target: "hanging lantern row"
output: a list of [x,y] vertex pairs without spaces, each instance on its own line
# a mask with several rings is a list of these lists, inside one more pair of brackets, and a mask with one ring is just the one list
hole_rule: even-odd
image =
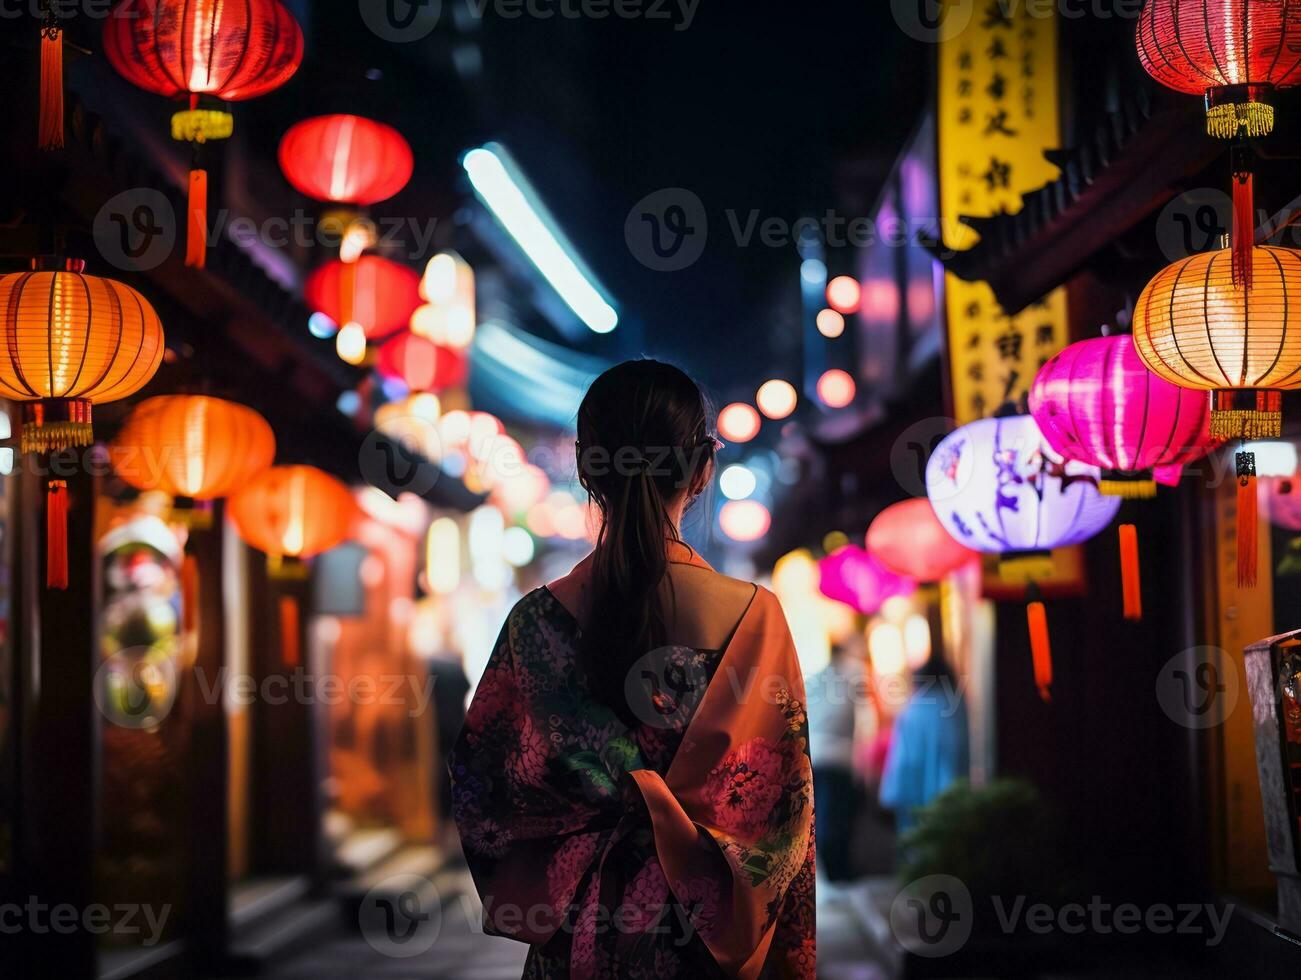
[[119,0],[105,19],[103,38],[105,54],[113,68],[136,87],[168,98],[188,100],[188,107],[172,115],[172,137],[192,145],[192,162],[188,183],[186,264],[198,268],[206,264],[208,172],[200,166],[200,148],[209,141],[228,138],[233,131],[233,116],[211,100],[240,101],[266,94],[287,82],[298,69],[303,55],[303,35],[295,19],[279,0],[249,0],[235,5],[218,0],[190,0],[184,4],[164,0]]
[[[1134,336],[1104,337],[1072,345],[1043,365],[1030,394],[1031,417],[988,418],[960,428],[942,441],[927,464],[927,501],[907,501],[881,512],[867,532],[868,553],[889,570],[920,581],[952,572],[973,552],[997,553],[1006,569],[1029,583],[1028,619],[1037,685],[1047,701],[1053,675],[1046,609],[1037,593],[1052,549],[1084,542],[1113,521],[1124,497],[1153,497],[1158,484],[1176,484],[1184,468],[1229,440],[1275,439],[1281,434],[1283,391],[1301,388],[1301,336],[1288,321],[1301,296],[1301,252],[1255,244],[1254,175],[1247,139],[1265,136],[1274,128],[1274,92],[1301,83],[1301,13],[1283,4],[1233,0],[1148,0],[1136,32],[1140,61],[1153,78],[1177,91],[1204,96],[1210,135],[1238,141],[1231,151],[1233,223],[1230,247],[1175,263],[1156,276],[1141,295],[1134,316]],[[1237,454],[1239,582],[1254,585],[1257,493],[1255,452],[1246,446]],[[1125,616],[1141,616],[1138,527],[1127,523],[1119,527]],[[1263,489],[1270,519],[1301,530],[1295,474],[1272,477]],[[859,303],[847,294],[828,297],[832,310],[850,311]],[[854,556],[846,550],[834,567],[849,567]]]

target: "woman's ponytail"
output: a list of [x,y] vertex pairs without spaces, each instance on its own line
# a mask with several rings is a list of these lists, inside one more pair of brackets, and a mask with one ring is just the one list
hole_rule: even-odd
[[697,386],[680,369],[652,360],[628,361],[608,371],[593,383],[580,409],[578,423],[579,477],[602,518],[593,558],[592,599],[580,646],[580,662],[593,695],[618,713],[630,725],[638,724],[628,707],[624,684],[638,657],[668,642],[667,615],[663,594],[669,562],[669,544],[679,536],[669,509],[701,480],[705,463],[713,454],[704,401]]

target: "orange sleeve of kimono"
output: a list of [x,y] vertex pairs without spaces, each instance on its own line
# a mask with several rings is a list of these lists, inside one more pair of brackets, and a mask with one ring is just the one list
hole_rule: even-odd
[[753,980],[768,962],[778,976],[813,978],[815,970],[813,801],[803,683],[791,636],[779,603],[771,593],[761,588],[729,647],[686,731],[683,743],[666,777],[646,769],[631,773],[645,801],[653,825],[656,849],[676,900],[687,909],[698,932],[721,967],[731,976]]

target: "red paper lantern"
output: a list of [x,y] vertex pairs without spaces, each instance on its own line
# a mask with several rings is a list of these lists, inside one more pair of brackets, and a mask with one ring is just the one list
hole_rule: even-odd
[[296,21],[280,0],[244,0],[238,4],[218,0],[119,0],[107,17],[104,28],[104,48],[109,61],[122,76],[142,89],[172,98],[206,95],[233,102],[263,95],[282,85],[297,71],[303,55],[303,35]]
[[314,310],[325,314],[341,327],[358,322],[369,340],[383,338],[407,326],[411,315],[422,302],[419,294],[420,276],[416,271],[402,264],[374,255],[364,255],[354,263],[333,260],[315,270],[309,277],[304,288],[306,302]]
[[370,205],[387,199],[400,192],[410,179],[414,168],[413,154],[405,138],[395,128],[357,115],[333,114],[303,120],[290,128],[282,138],[279,149],[279,163],[287,179],[300,192],[317,200],[360,205]]
[[1255,0],[1149,0],[1140,16],[1137,38],[1138,55],[1146,71],[1160,83],[1177,91],[1206,97],[1209,134],[1230,140],[1242,132],[1255,138],[1269,133],[1274,127],[1273,90],[1301,83],[1301,10],[1284,3]]
[[[104,26],[103,43],[106,56],[117,72],[139,88],[170,98],[189,98],[189,107],[172,116],[172,138],[199,144],[231,136],[233,117],[223,110],[200,106],[200,97],[237,101],[265,94],[285,83],[297,71],[303,55],[303,37],[299,25],[280,0],[244,0],[238,4],[218,0],[120,0],[109,13]],[[190,171],[186,265],[204,266],[207,232],[207,171],[195,167]]]
[[956,569],[978,558],[977,553],[965,547],[955,540],[939,521],[929,500],[924,498],[915,498],[895,504],[880,512],[869,527],[866,538],[867,550],[883,565],[895,573],[925,583],[938,581]]
[[[1223,139],[1264,136],[1274,129],[1273,91],[1301,82],[1301,12],[1277,0],[1149,0],[1141,15],[1137,38],[1140,60],[1153,78],[1174,90],[1205,97],[1208,133]],[[1251,149],[1241,141],[1232,151],[1233,193],[1233,283],[1250,288],[1254,269],[1255,209]]]
[[459,351],[438,345],[416,334],[405,332],[385,343],[379,350],[375,369],[384,377],[400,380],[412,391],[425,392],[437,392],[464,384],[468,371],[468,359]]

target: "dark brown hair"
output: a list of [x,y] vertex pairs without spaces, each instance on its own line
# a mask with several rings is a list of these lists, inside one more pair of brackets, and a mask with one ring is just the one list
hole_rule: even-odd
[[602,518],[593,558],[592,599],[578,654],[592,694],[634,725],[624,692],[626,674],[641,655],[666,643],[666,612],[660,591],[668,569],[668,543],[679,539],[667,508],[679,494],[700,489],[717,446],[709,430],[708,406],[697,384],[680,369],[652,359],[627,361],[606,371],[591,385],[579,409],[577,450],[579,479]]

